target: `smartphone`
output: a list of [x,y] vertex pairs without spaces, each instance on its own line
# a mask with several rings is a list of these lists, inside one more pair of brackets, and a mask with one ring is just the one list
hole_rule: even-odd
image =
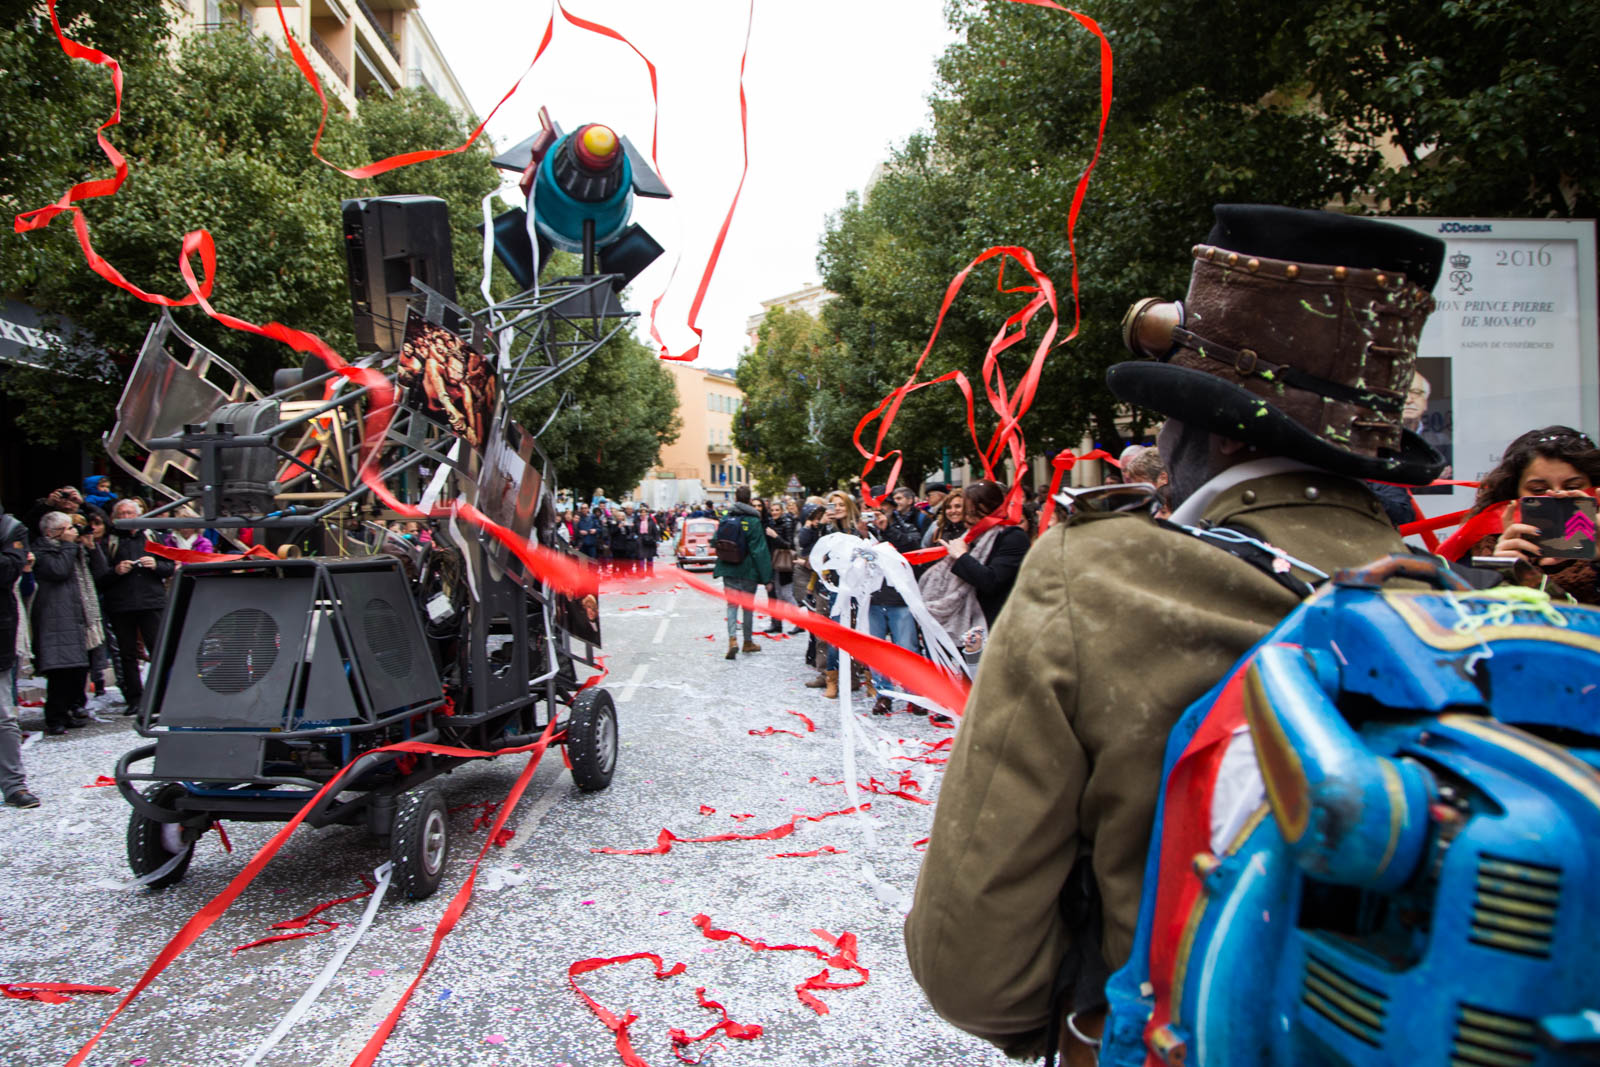
[[1591,560],[1597,559],[1597,503],[1590,497],[1566,497],[1538,496],[1522,498],[1520,502],[1520,520],[1538,529],[1537,539],[1543,555],[1549,558]]

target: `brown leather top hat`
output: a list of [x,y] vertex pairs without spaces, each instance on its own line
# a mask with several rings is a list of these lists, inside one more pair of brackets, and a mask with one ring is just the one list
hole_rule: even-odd
[[1431,482],[1446,460],[1418,436],[1401,428],[1401,412],[1414,372],[1418,338],[1433,304],[1431,291],[1438,278],[1445,246],[1440,240],[1388,223],[1333,213],[1257,205],[1216,205],[1214,227],[1206,242],[1193,247],[1194,267],[1186,300],[1172,303],[1150,297],[1133,305],[1123,323],[1124,342],[1147,361],[1120,363],[1109,370],[1106,383],[1119,399],[1161,412],[1215,433],[1350,476],[1415,485]]

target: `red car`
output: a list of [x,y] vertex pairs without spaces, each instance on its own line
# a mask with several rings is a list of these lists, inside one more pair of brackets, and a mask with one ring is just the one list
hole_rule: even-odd
[[713,568],[716,562],[714,543],[718,521],[712,518],[697,517],[683,519],[680,524],[676,547],[677,564],[684,569]]

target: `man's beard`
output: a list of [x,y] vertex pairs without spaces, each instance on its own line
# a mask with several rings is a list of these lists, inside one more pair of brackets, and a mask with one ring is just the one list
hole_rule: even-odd
[[1168,419],[1158,435],[1157,446],[1167,470],[1169,481],[1168,488],[1171,509],[1176,510],[1201,486],[1211,477],[1210,445],[1210,433],[1202,428],[1191,426],[1175,419]]

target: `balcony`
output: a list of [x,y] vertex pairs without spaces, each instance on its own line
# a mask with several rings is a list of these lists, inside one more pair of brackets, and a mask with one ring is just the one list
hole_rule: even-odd
[[408,68],[406,79],[406,87],[424,89],[436,96],[443,97],[433,82],[421,68]]
[[338,77],[341,83],[348,86],[350,82],[349,71],[338,58],[330,46],[316,31],[312,29],[311,36],[311,44],[320,57]]
[[355,0],[356,4],[375,32],[377,37],[393,58],[398,65],[401,61],[401,55],[398,45],[373,10],[365,0]]
[[708,445],[707,452],[710,457],[724,457],[730,455],[734,449],[731,443],[723,442],[713,442]]
[[365,99],[375,87],[391,98],[397,90],[384,66],[357,41],[354,46],[354,53],[356,64],[355,92],[358,99]]

